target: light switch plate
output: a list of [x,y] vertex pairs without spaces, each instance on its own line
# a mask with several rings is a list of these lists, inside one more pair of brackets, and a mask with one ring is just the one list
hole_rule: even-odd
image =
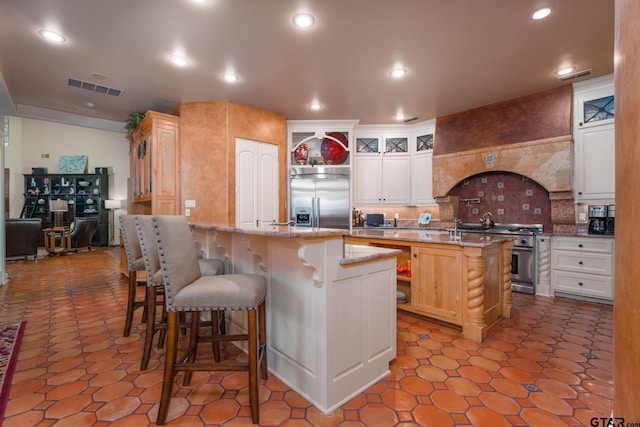
[[577,219],[581,222],[585,222],[586,220],[586,214],[584,213],[579,213],[579,219]]

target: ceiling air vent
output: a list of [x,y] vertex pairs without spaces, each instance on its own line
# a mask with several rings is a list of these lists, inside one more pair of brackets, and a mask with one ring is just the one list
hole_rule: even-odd
[[574,79],[585,76],[591,74],[592,69],[587,69],[589,70],[584,70],[575,72],[570,74],[559,76],[558,77],[559,81],[564,81]]
[[121,95],[122,90],[111,88],[105,86],[83,81],[76,79],[68,78],[68,86],[70,86],[85,89],[93,92],[115,96],[117,97]]
[[411,116],[409,117],[408,117],[404,119],[403,120],[404,123],[406,123],[417,120],[419,118],[416,116]]

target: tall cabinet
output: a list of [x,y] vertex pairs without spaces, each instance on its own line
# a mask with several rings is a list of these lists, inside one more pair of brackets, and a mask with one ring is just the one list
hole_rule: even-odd
[[69,226],[76,217],[93,217],[99,220],[98,230],[93,238],[92,244],[96,246],[109,245],[109,213],[104,207],[104,200],[108,199],[109,191],[109,180],[107,174],[26,174],[24,178],[24,191],[25,203],[21,215],[22,217],[41,218],[43,228],[54,227],[54,214],[50,209],[50,202],[54,200],[67,200],[68,210],[62,214],[64,226]]
[[575,159],[575,198],[577,202],[610,202],[615,200],[615,128],[614,82],[613,75],[609,75],[574,84],[574,119]]
[[180,214],[180,161],[179,117],[171,115],[148,111],[137,129],[131,134],[130,155],[130,201],[129,212],[135,214]]

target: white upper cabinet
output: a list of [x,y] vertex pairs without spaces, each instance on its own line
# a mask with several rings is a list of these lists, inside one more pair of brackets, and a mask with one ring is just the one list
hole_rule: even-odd
[[609,75],[574,84],[574,104],[573,131],[575,143],[575,164],[574,179],[575,201],[580,202],[611,202],[615,200],[615,131],[614,84],[613,75]]
[[355,144],[354,163],[354,205],[380,205],[384,204],[397,205],[409,205],[411,201],[411,172],[410,135],[406,126],[399,128],[392,125],[363,125],[355,128],[354,133]]
[[416,125],[412,130],[411,142],[412,146],[411,171],[411,197],[412,205],[435,205],[436,203],[432,194],[433,185],[432,168],[432,162],[435,132],[435,120],[430,120]]

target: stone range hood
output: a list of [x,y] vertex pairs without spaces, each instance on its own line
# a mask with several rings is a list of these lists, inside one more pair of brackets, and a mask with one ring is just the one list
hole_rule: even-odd
[[493,172],[509,172],[525,176],[542,186],[549,194],[553,232],[575,232],[575,208],[572,189],[573,140],[571,133],[572,85],[567,85],[543,92],[509,100],[438,118],[436,124],[433,161],[433,195],[440,208],[440,217],[443,222],[451,222],[458,217],[459,198],[449,193],[460,182],[475,175]]
[[571,186],[572,178],[573,138],[569,135],[562,137],[558,137],[470,150],[454,153],[433,156],[433,195],[440,208],[441,221],[451,221],[458,217],[458,197],[448,195],[449,191],[461,181],[475,175],[495,171],[511,172],[527,177],[541,185],[549,192],[554,232],[568,231],[575,225],[574,202]]

